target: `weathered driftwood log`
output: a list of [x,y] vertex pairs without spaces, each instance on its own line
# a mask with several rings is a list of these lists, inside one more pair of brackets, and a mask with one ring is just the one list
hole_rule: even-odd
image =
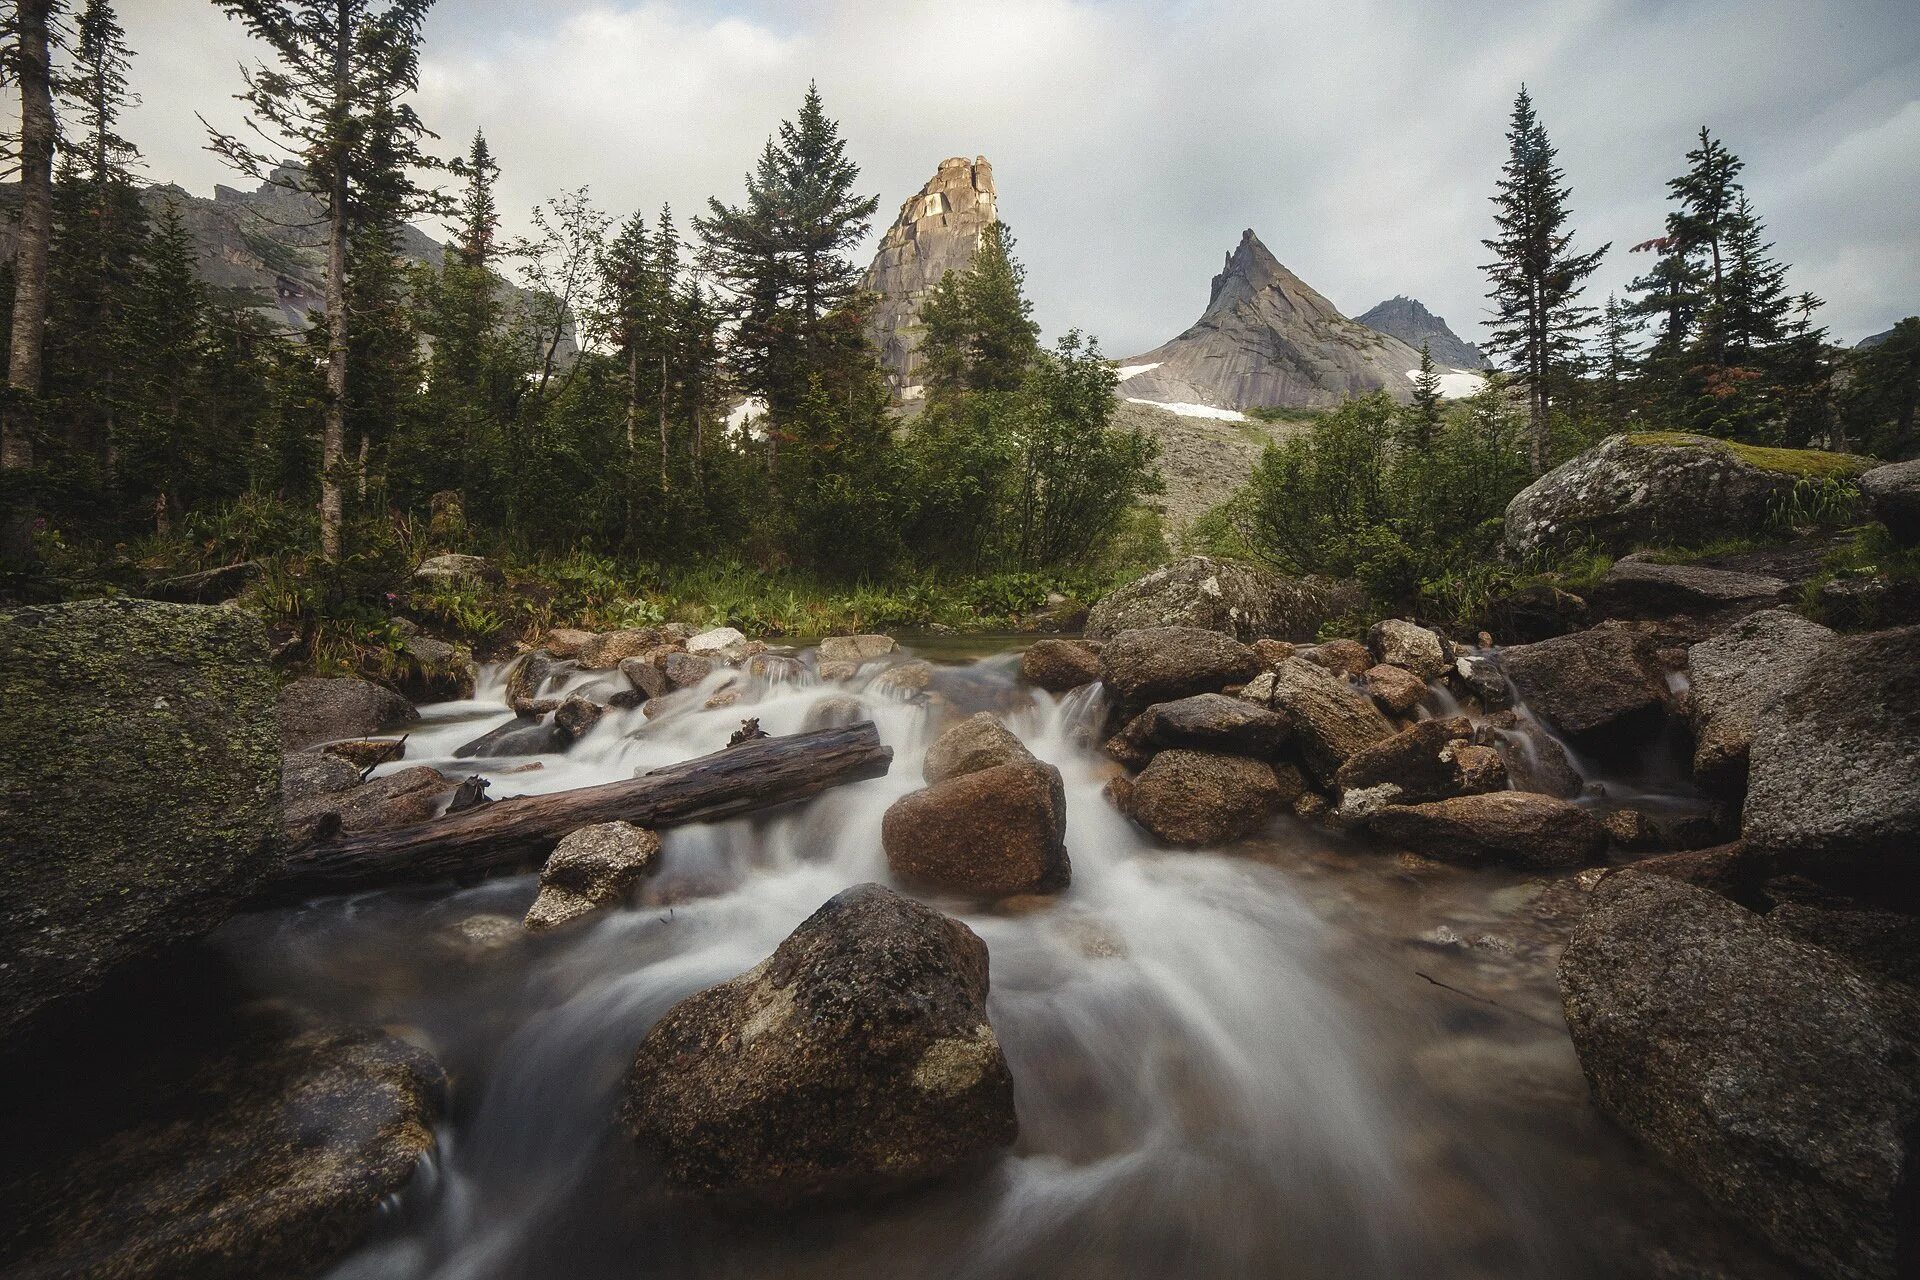
[[651,828],[721,820],[810,797],[840,784],[886,775],[892,758],[871,721],[841,727],[751,741],[631,779],[561,792],[505,799],[413,826],[341,837],[296,848],[288,857],[284,876],[267,891],[274,900],[471,875],[538,862],[568,833],[591,824],[620,820]]

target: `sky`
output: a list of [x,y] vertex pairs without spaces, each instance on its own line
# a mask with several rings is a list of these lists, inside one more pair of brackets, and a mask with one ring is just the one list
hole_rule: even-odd
[[[683,223],[714,195],[733,203],[763,142],[816,80],[861,169],[861,191],[881,197],[871,243],[947,155],[987,156],[1045,333],[1082,328],[1116,358],[1149,349],[1187,327],[1206,305],[1210,277],[1249,226],[1286,264],[1351,316],[1396,293],[1420,298],[1470,341],[1483,337],[1485,249],[1507,115],[1520,84],[1529,86],[1571,184],[1576,247],[1614,245],[1591,287],[1596,303],[1646,266],[1628,247],[1661,233],[1665,187],[1704,124],[1746,161],[1745,183],[1790,271],[1789,288],[1820,294],[1835,339],[1850,343],[1920,310],[1920,4],[1910,0],[1342,0],[884,0],[539,0],[440,0],[427,21],[418,109],[450,154],[483,128],[503,168],[500,198],[512,231],[536,202],[580,185],[617,216],[670,203]],[[202,193],[241,182],[206,151],[198,114],[226,128],[239,122],[240,63],[259,58],[241,26],[202,0],[120,0],[141,101],[124,130],[146,153],[148,176]]]

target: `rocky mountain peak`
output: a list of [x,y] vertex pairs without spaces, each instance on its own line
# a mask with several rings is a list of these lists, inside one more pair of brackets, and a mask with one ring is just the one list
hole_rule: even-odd
[[1447,325],[1444,319],[1434,314],[1418,300],[1397,294],[1356,318],[1359,323],[1400,340],[1416,350],[1425,342],[1434,361],[1442,366],[1465,371],[1474,371],[1489,368],[1489,363],[1477,347],[1459,338]]
[[940,162],[933,177],[903,205],[862,280],[862,287],[880,297],[868,324],[868,331],[897,398],[917,399],[921,329],[918,312],[928,293],[949,270],[965,271],[970,265],[985,228],[997,220],[997,197],[991,165],[984,157],[951,157]]

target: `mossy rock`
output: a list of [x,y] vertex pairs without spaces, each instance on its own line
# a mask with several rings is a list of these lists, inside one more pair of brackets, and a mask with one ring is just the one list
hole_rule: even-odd
[[9,1034],[51,1003],[91,990],[114,968],[203,934],[231,915],[278,867],[280,752],[275,691],[264,629],[258,618],[235,609],[120,599],[0,611],[0,700],[10,725],[0,740],[0,1028]]
[[[1802,506],[1819,506],[1828,514],[1845,514],[1858,500],[1849,483],[1874,464],[1867,458],[1820,451],[1760,447],[1686,433],[1648,432],[1612,436],[1540,478],[1513,499],[1506,512],[1505,544],[1509,553],[1522,559],[1588,550],[1619,552],[1647,546],[1696,546],[1732,537],[1752,538],[1793,522]],[[1811,482],[1813,503],[1802,501]]]

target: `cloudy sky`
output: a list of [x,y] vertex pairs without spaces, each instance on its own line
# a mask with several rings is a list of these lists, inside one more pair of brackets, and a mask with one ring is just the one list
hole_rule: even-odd
[[[1708,124],[1747,162],[1747,184],[1792,272],[1789,286],[1821,294],[1836,337],[1851,342],[1920,309],[1920,5],[1911,0],[1455,0],[1447,5],[1413,0],[807,0],[441,0],[428,23],[420,113],[456,149],[483,127],[503,164],[502,200],[513,219],[541,198],[582,184],[617,214],[670,201],[684,219],[715,193],[731,201],[764,139],[816,78],[882,208],[873,238],[946,155],[988,156],[1047,332],[1086,328],[1115,356],[1151,348],[1193,321],[1223,256],[1250,225],[1281,259],[1351,315],[1396,292],[1417,296],[1474,340],[1485,312],[1479,270],[1506,114],[1520,82],[1530,85],[1572,184],[1580,244],[1615,243],[1596,290],[1601,299],[1643,266],[1625,248],[1659,232],[1665,188],[1698,126]],[[144,102],[128,124],[152,175],[203,193],[230,177],[204,149],[194,112],[231,124],[240,61],[253,56],[243,30],[200,0],[121,0]]]

